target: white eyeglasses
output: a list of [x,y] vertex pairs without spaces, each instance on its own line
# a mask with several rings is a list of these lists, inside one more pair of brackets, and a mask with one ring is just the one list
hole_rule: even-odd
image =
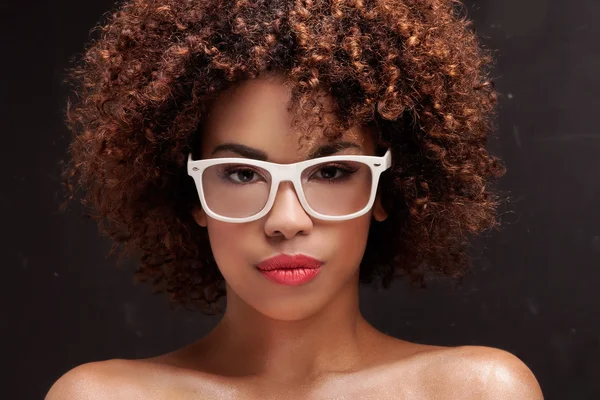
[[290,164],[281,164],[246,158],[221,158],[192,160],[191,152],[188,157],[187,166],[188,173],[195,181],[202,207],[208,216],[221,221],[235,223],[243,223],[259,219],[267,214],[273,206],[280,182],[291,181],[302,206],[309,215],[317,219],[329,221],[342,221],[362,216],[370,210],[373,205],[381,173],[391,167],[391,151],[388,149],[384,156],[346,155],[327,156]]

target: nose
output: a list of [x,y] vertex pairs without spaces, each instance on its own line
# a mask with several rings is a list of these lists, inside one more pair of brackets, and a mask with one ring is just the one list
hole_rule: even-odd
[[281,182],[279,186],[273,206],[268,215],[266,220],[264,229],[266,234],[271,237],[281,236],[289,240],[298,234],[309,234],[312,230],[313,226],[313,222],[300,203],[295,190],[291,182]]

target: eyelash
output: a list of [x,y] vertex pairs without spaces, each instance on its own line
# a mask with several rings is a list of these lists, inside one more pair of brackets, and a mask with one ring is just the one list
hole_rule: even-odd
[[[349,176],[357,171],[357,168],[351,168],[345,165],[332,163],[320,166],[313,172],[320,171],[327,168],[335,168],[343,173],[342,177],[329,179],[323,178],[326,182],[333,184],[344,182]],[[230,178],[231,175],[243,171],[252,171],[256,175],[262,176],[259,171],[249,166],[234,166],[226,168],[224,171],[222,171],[218,174],[220,178],[226,181],[232,182]],[[239,184],[250,184],[255,182],[253,181],[247,183],[243,183],[233,182]],[[315,174],[311,172],[310,176],[312,177]]]

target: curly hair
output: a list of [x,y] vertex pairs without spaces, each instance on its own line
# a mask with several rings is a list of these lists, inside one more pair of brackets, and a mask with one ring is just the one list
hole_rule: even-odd
[[[371,225],[366,249],[360,268],[360,283],[382,282],[385,288],[399,275],[421,283],[428,274],[461,278],[469,267],[468,245],[471,236],[497,226],[498,197],[488,186],[491,179],[504,175],[504,164],[485,148],[494,126],[496,92],[488,75],[493,62],[492,54],[480,43],[460,1],[449,0],[128,0],[107,15],[97,26],[99,32],[65,76],[74,89],[66,104],[66,124],[73,133],[69,162],[63,173],[69,201],[78,196],[102,233],[113,239],[112,253],[140,257],[136,277],[151,283],[157,292],[167,292],[174,305],[195,306],[210,314],[221,308],[215,304],[224,295],[223,280],[212,255],[206,230],[195,223],[190,210],[200,202],[193,181],[184,171],[188,152],[196,152],[203,122],[214,99],[227,88],[270,71],[282,71],[293,84],[290,108],[296,124],[303,122],[302,142],[314,141],[313,127],[324,126],[324,135],[333,140],[354,124],[373,126],[379,148],[392,148],[393,165],[380,182],[381,200],[389,216],[384,222]],[[314,98],[325,87],[335,102],[336,121],[324,123],[323,108]]]

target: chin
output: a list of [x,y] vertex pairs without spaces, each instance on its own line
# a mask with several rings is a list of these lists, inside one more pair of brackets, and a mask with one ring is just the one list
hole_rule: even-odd
[[322,308],[313,302],[305,302],[305,304],[299,304],[295,301],[293,302],[297,304],[291,304],[287,302],[282,302],[279,304],[274,304],[270,306],[261,305],[256,311],[273,320],[284,321],[288,322],[304,320],[319,312],[318,311]]

